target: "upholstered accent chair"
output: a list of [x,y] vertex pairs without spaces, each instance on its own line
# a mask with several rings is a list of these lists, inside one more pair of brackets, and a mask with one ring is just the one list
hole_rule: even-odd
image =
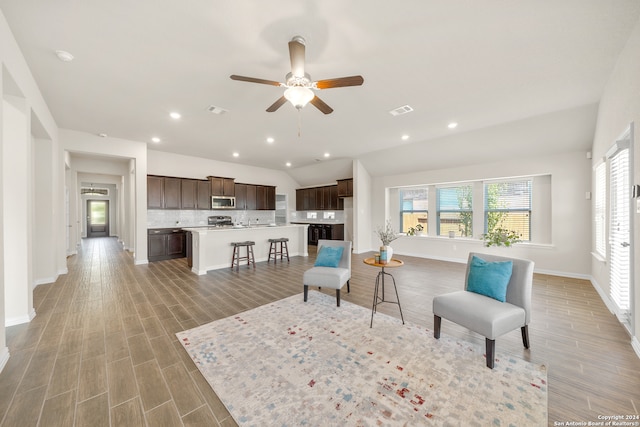
[[[330,288],[336,290],[336,294],[337,306],[340,307],[340,290],[346,283],[347,287],[347,292],[350,292],[349,282],[351,277],[351,241],[323,240],[318,240],[318,255],[315,266],[305,272],[303,276],[304,294],[304,301],[306,302],[308,298],[308,290],[309,286],[314,286]],[[342,253],[339,259],[334,259],[335,263],[324,263],[320,262],[323,247],[331,248],[335,254],[335,248],[342,248]]]
[[[434,324],[434,335],[436,339],[440,338],[441,322],[443,318],[458,324],[485,337],[486,347],[486,365],[493,370],[495,355],[495,338],[520,327],[524,348],[529,348],[528,326],[531,318],[531,300],[534,261],[476,253],[469,253],[465,281],[465,290],[458,291],[434,297],[433,302]],[[488,296],[475,286],[477,274],[474,278],[473,291],[469,290],[470,274],[474,275],[472,264],[478,259],[485,265],[512,264],[510,277],[503,279],[508,281],[506,288],[506,296],[503,291],[504,302],[494,296]],[[487,280],[485,284],[492,288],[492,280]]]

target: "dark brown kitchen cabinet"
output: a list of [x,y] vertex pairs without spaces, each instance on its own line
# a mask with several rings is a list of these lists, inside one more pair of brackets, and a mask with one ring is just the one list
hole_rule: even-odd
[[176,258],[186,257],[186,232],[181,229],[148,229],[148,259],[150,262]]
[[269,210],[275,210],[276,208],[276,188],[272,186],[267,186],[266,195],[267,202],[267,206],[266,209]]
[[212,177],[208,177],[211,184],[211,196],[235,196],[235,180],[232,178]]
[[275,187],[271,186],[256,186],[256,210],[275,210]]
[[235,186],[236,210],[245,210],[247,202],[247,184],[242,184],[236,183]]
[[201,180],[197,180],[197,198],[196,209],[201,210],[211,210],[211,187],[209,181]]
[[246,208],[248,210],[256,210],[257,208],[257,185],[247,184]]
[[181,178],[164,177],[156,176],[147,176],[147,187],[148,209],[181,209]]
[[197,197],[197,181],[190,179],[181,179],[181,209],[188,209],[192,210],[196,209]]
[[337,185],[338,197],[352,197],[353,195],[353,178],[348,178],[350,179],[345,179],[337,180]]
[[164,209],[181,209],[181,178],[176,178],[164,177]]
[[296,210],[343,210],[343,205],[339,202],[338,195],[338,188],[336,184],[331,186],[327,186],[301,189],[296,189]]
[[148,209],[163,209],[164,177],[151,176],[147,176],[147,187]]

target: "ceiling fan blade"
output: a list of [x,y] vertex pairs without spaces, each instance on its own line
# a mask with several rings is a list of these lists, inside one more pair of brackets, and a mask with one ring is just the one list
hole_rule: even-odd
[[309,102],[325,114],[329,114],[333,112],[333,109],[329,106],[317,96],[316,96]]
[[304,40],[301,36],[296,36],[288,43],[289,47],[291,67],[291,72],[293,76],[298,77],[304,77],[305,75],[304,69],[305,65],[305,47]]
[[281,96],[278,100],[271,105],[266,111],[269,112],[274,112],[287,102],[287,99],[283,96]]
[[283,85],[279,82],[268,80],[249,77],[235,75],[231,75],[230,78],[233,80],[249,82],[263,84],[277,86],[281,86]]
[[364,81],[363,77],[358,75],[359,76],[353,76],[338,78],[322,80],[316,82],[315,85],[318,89],[324,89],[341,87],[356,86],[362,85]]

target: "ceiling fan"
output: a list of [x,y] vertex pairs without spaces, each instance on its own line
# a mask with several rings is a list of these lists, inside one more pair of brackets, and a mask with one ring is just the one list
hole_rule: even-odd
[[291,63],[291,72],[286,75],[286,82],[282,83],[275,81],[236,75],[229,76],[233,80],[264,84],[282,87],[287,87],[283,95],[266,110],[268,112],[274,112],[288,101],[297,109],[299,110],[309,103],[313,105],[325,114],[330,114],[334,110],[314,94],[313,90],[318,90],[341,87],[356,86],[362,85],[364,81],[362,76],[353,76],[329,79],[316,81],[312,81],[310,75],[305,72],[305,40],[300,36],[296,36],[288,43]]

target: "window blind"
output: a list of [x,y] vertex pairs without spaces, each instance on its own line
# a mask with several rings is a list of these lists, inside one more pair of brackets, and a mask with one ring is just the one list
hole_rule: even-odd
[[602,163],[596,167],[595,174],[595,188],[594,213],[595,249],[597,253],[606,258],[606,243],[605,239],[606,229],[606,163]]

